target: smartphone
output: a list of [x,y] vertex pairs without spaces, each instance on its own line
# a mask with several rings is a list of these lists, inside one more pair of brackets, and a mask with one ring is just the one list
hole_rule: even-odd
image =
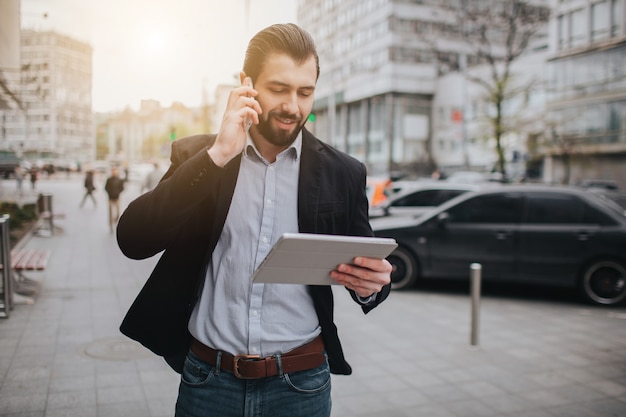
[[[245,130],[248,132],[253,122],[251,118],[249,117],[247,117],[244,123]],[[249,82],[249,86],[252,88],[254,88],[250,77],[246,77],[250,80]]]

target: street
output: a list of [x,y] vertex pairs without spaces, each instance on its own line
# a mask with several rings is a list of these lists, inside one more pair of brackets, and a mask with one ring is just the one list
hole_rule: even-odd
[[[335,287],[336,321],[346,356],[355,371],[352,376],[333,376],[333,417],[415,416],[438,417],[483,417],[626,416],[626,306],[607,308],[583,304],[573,292],[522,287],[486,287],[480,305],[479,344],[470,346],[470,301],[468,285],[427,283],[412,290],[392,293],[386,302],[366,316],[343,289]],[[83,208],[78,207],[84,193],[82,174],[60,174],[40,180],[35,193],[24,183],[26,197],[34,198],[37,192],[52,193],[54,212],[66,215],[55,223],[64,230],[51,236],[35,235],[25,243],[27,247],[51,249],[52,255],[45,271],[28,273],[43,286],[33,304],[17,304],[8,319],[0,319],[0,416],[84,417],[173,416],[179,378],[162,360],[120,334],[117,326],[158,259],[135,261],[123,257],[107,224],[107,206],[103,175],[96,177],[96,208],[87,200]],[[123,208],[139,194],[140,185],[129,182],[121,198]],[[15,181],[3,180],[1,194],[4,200],[15,198]]]

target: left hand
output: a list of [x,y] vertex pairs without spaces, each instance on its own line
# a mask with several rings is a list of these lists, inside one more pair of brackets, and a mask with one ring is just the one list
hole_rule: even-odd
[[366,298],[381,291],[383,287],[391,282],[391,277],[392,265],[385,259],[380,259],[361,257],[355,257],[353,265],[349,264],[340,264],[336,270],[330,272],[330,277],[340,284],[353,291],[362,298]]

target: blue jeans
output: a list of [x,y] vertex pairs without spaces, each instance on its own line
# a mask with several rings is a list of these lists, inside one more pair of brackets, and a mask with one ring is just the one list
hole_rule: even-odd
[[182,374],[176,406],[176,417],[306,417],[329,417],[331,412],[331,383],[328,362],[317,368],[290,374],[284,374],[273,377],[249,380],[239,379],[229,372],[221,370],[200,360],[191,350],[187,356]]

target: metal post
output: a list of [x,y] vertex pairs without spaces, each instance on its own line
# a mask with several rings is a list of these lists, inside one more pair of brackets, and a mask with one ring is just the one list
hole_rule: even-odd
[[2,296],[0,312],[1,317],[9,318],[13,305],[13,294],[12,277],[10,261],[10,250],[9,227],[9,215],[4,215],[0,216],[0,262],[2,265],[1,279],[2,283]]
[[479,313],[480,307],[481,285],[481,276],[482,266],[478,263],[472,263],[470,266],[471,290],[471,332],[470,343],[474,346],[478,345],[479,337]]
[[44,229],[40,228],[37,230],[37,234],[41,236],[52,237],[54,234],[56,228],[58,227],[54,225],[54,216],[52,202],[52,194],[45,194],[39,193],[37,201],[37,208],[38,214],[42,222],[46,224],[47,226],[44,234]]

